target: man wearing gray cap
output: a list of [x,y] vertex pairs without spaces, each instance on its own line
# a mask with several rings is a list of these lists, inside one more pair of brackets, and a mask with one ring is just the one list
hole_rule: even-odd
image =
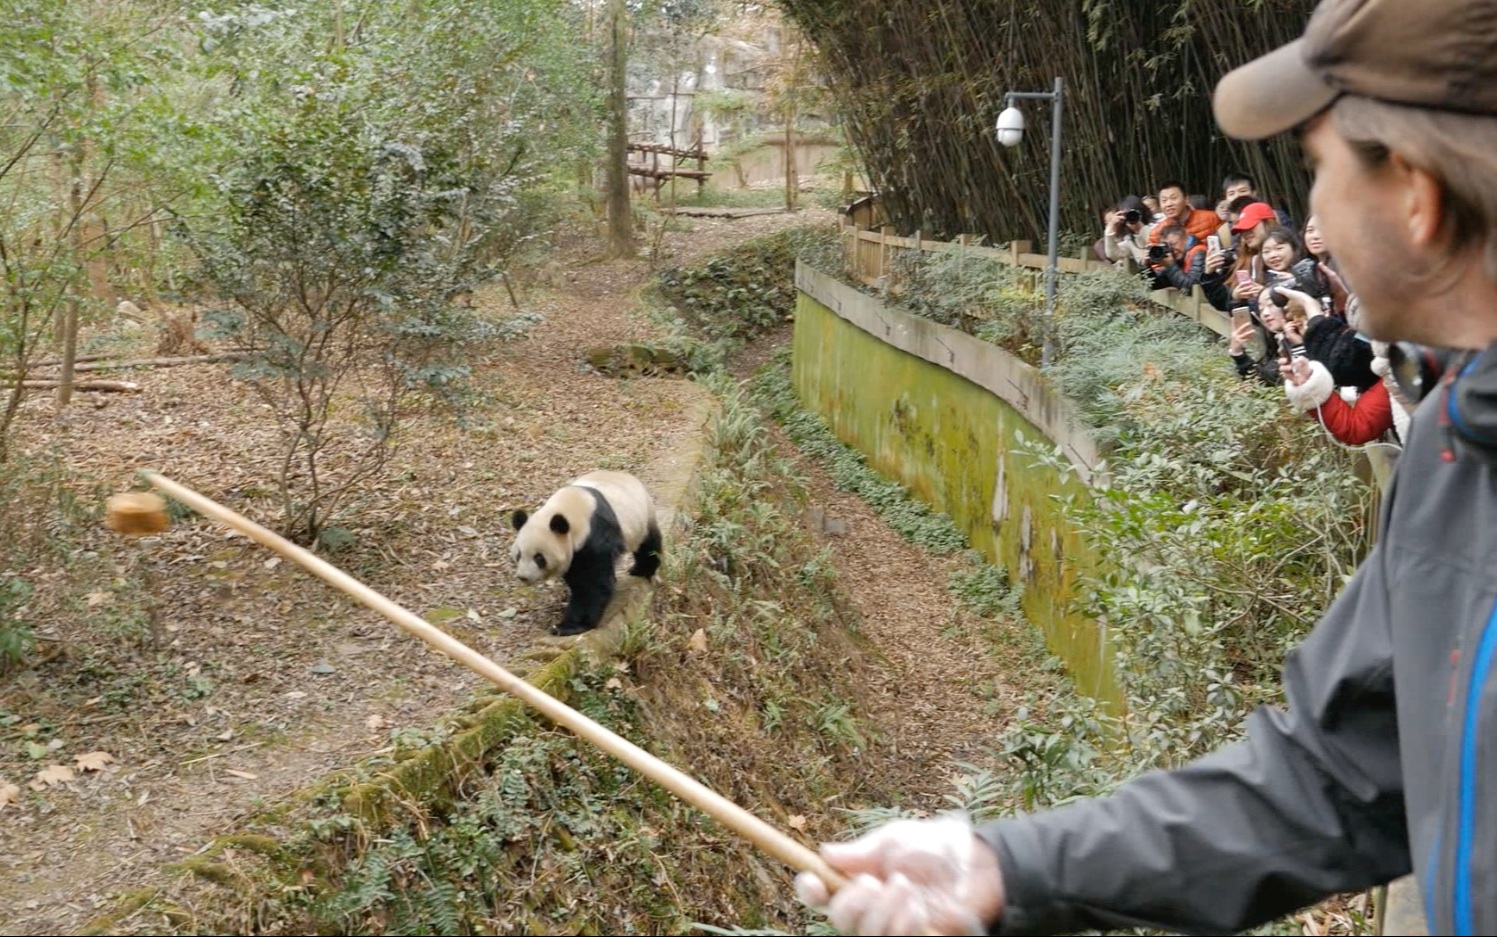
[[834,895],[810,872],[796,879],[803,901],[827,908],[837,928],[855,934],[1040,934],[1135,926],[1218,933],[1245,930],[1340,892],[1359,890],[1415,872],[1432,934],[1497,934],[1497,350],[1497,157],[1497,0],[1322,0],[1300,39],[1226,75],[1214,92],[1214,110],[1222,131],[1243,140],[1296,132],[1316,174],[1310,204],[1341,270],[1362,301],[1363,328],[1374,340],[1415,342],[1455,350],[1439,380],[1427,380],[1409,439],[1384,498],[1379,543],[1312,633],[1285,661],[1286,710],[1264,708],[1249,718],[1247,738],[1179,769],[1142,775],[1110,796],[974,828],[962,817],[896,821],[851,842],[822,847],[828,863],[851,881]]

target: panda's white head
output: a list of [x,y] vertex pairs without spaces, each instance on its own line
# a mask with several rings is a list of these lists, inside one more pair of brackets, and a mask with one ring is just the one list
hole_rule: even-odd
[[526,584],[537,584],[568,572],[577,545],[585,541],[588,535],[594,503],[589,495],[579,489],[569,487],[557,492],[533,516],[522,510],[515,512],[511,520],[517,533],[511,551],[517,577]]

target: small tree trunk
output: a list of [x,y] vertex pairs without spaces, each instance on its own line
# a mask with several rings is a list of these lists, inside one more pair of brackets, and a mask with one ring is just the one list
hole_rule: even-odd
[[798,182],[795,161],[793,123],[793,118],[788,118],[785,127],[785,142],[784,146],[786,163],[785,180],[785,205],[786,211],[794,211],[796,207],[796,199],[798,187]]
[[[79,285],[75,282],[70,289],[62,314],[61,361],[57,391],[57,401],[60,408],[70,405],[73,390],[80,308],[78,293]],[[71,242],[75,262],[80,268],[86,263],[85,252],[83,216],[83,175],[84,169],[81,157],[74,161],[69,198],[72,219]]]
[[626,81],[627,60],[626,35],[626,0],[609,0],[608,12],[611,36],[610,51],[609,137],[607,151],[607,172],[609,236],[609,256],[619,258],[634,257],[635,251],[627,165],[627,104]]
[[76,295],[69,297],[64,310],[64,326],[62,340],[62,361],[57,386],[57,399],[59,406],[65,407],[70,405],[75,379],[75,361],[79,316],[79,303]]
[[786,211],[796,211],[798,191],[798,174],[795,147],[794,126],[796,118],[796,92],[799,79],[799,67],[801,51],[801,42],[797,39],[786,90],[785,123],[785,203]]

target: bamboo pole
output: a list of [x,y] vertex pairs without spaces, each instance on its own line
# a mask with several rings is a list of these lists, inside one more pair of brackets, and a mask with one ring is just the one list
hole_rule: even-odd
[[411,634],[499,686],[551,719],[655,782],[793,868],[817,874],[835,893],[846,881],[826,864],[819,854],[680,771],[523,680],[331,564],[226,507],[155,472],[142,469],[140,476],[154,487],[195,510],[242,533],[263,546],[296,563]]

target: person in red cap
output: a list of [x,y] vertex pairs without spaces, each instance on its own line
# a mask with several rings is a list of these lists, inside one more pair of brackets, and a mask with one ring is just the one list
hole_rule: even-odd
[[1262,239],[1271,228],[1279,225],[1278,214],[1271,206],[1262,202],[1253,202],[1243,208],[1238,218],[1232,225],[1232,233],[1254,250],[1261,249]]
[[1245,195],[1236,197],[1227,207],[1227,220],[1222,229],[1227,233],[1216,249],[1208,249],[1201,283],[1206,297],[1213,306],[1223,312],[1245,305],[1255,309],[1257,296],[1265,279],[1262,263],[1258,256],[1265,238],[1274,223],[1260,220],[1239,230],[1237,226],[1247,209],[1257,205],[1250,217],[1261,220],[1264,208],[1278,217],[1278,213],[1255,197]]
[[826,908],[839,931],[854,934],[1042,934],[1141,926],[1199,933],[1244,931],[1336,894],[1358,891],[1414,873],[1432,934],[1497,934],[1497,56],[1497,2],[1482,0],[1321,0],[1301,38],[1225,76],[1213,92],[1216,121],[1227,136],[1251,140],[1294,132],[1315,172],[1310,204],[1327,245],[1361,304],[1361,329],[1371,338],[1454,350],[1416,388],[1424,396],[1383,499],[1377,544],[1309,636],[1285,659],[1284,708],[1264,707],[1249,717],[1244,737],[1180,768],[1141,775],[1111,795],[975,826],[961,815],[886,823],[852,842],[823,845],[824,859],[848,881],[835,895],[810,871],[795,880],[802,901]]

